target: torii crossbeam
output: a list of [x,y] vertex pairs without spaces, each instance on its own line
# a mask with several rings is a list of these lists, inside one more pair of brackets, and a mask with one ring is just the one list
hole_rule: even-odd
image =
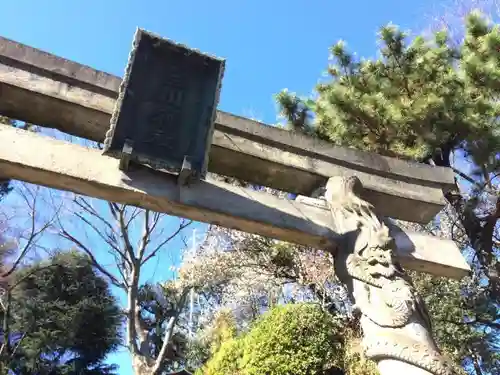
[[[317,188],[325,185],[329,177],[337,175],[358,176],[367,190],[367,199],[375,205],[381,215],[408,221],[426,223],[438,213],[445,203],[442,192],[455,188],[453,172],[445,168],[428,166],[350,149],[338,147],[303,135],[269,126],[218,110],[209,158],[209,171],[296,194],[309,195]],[[121,78],[7,39],[0,37],[0,113],[13,118],[60,130],[68,134],[99,142],[104,141],[118,94]]]
[[[369,321],[380,327],[393,327],[395,316],[383,302],[393,293],[401,293],[411,289],[402,278],[392,273],[390,252],[394,249],[400,262],[407,268],[453,278],[461,278],[469,273],[469,266],[453,242],[417,233],[409,233],[378,219],[375,215],[426,223],[446,204],[442,193],[455,187],[453,172],[448,169],[428,166],[343,148],[338,148],[300,134],[272,127],[218,111],[209,156],[208,171],[305,196],[293,201],[208,179],[184,187],[174,175],[141,165],[136,165],[126,170],[119,170],[120,160],[96,150],[0,125],[0,172],[3,176],[112,201],[120,202],[296,243],[339,252],[338,272],[351,287],[351,291],[366,319],[363,324],[367,337],[371,338]],[[0,114],[40,125],[58,129],[69,134],[100,142],[104,141],[122,79],[0,37]],[[449,374],[429,338],[423,334],[421,340],[407,339],[408,332],[403,331],[398,339],[405,343],[396,355],[367,343],[371,357],[377,360],[384,375],[397,368],[408,374]],[[430,329],[409,305],[402,328],[417,324],[427,334]],[[369,270],[372,265],[365,257],[372,257],[377,254],[377,261],[389,267],[387,271],[371,274]],[[314,191],[327,185],[325,200],[310,197]],[[375,310],[383,314],[374,317],[373,313],[373,297],[381,290]],[[404,303],[414,303],[411,294],[400,295]],[[367,267],[357,269],[353,262],[366,262]],[[371,297],[362,295],[367,286],[372,289]],[[176,93],[169,92],[170,100],[177,101]],[[410,363],[409,367],[401,367],[401,361]],[[395,246],[389,244],[388,238],[395,239]]]

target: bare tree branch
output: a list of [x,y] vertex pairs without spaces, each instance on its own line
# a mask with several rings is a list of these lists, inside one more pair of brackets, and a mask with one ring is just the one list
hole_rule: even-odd
[[61,224],[60,229],[60,235],[64,238],[70,241],[75,244],[78,248],[86,253],[90,258],[94,266],[109,279],[112,284],[122,289],[126,290],[126,286],[122,283],[99,263],[90,249],[88,248],[81,242],[64,229]]
[[75,203],[81,208],[98,220],[107,227],[110,232],[115,232],[115,230],[108,220],[104,219],[102,215],[99,214],[88,200],[82,197],[75,197],[74,202]]
[[[118,225],[120,229],[120,235],[125,251],[128,256],[129,262],[133,265],[136,260],[135,252],[130,240],[129,231],[125,221],[125,214],[126,204],[120,207],[116,204],[112,204],[113,210],[118,213],[115,217],[117,218]],[[118,210],[116,211],[117,206]]]
[[3,272],[1,276],[5,278],[10,276],[16,269],[40,236],[50,227],[52,226],[62,206],[57,207],[55,213],[51,218],[46,220],[44,224],[37,228],[37,220],[38,210],[37,203],[39,196],[40,187],[35,187],[36,193],[27,188],[27,184],[24,184],[23,188],[18,190],[26,205],[30,210],[30,225],[29,234],[26,239],[26,243],[24,245],[17,258],[12,262],[10,267],[7,271]]
[[[129,281],[126,274],[127,270],[127,267],[131,267],[126,262],[124,263],[125,259],[121,254],[123,253],[118,254],[114,251],[111,250],[107,252],[114,258],[117,270],[120,275],[121,278],[124,285],[128,288],[130,287],[129,282]],[[125,266],[120,266],[123,264]]]
[[153,223],[151,226],[151,232],[155,231],[155,230],[157,226],[161,220],[161,218],[165,215],[163,214],[158,212],[154,212],[153,215]]
[[[126,318],[126,335],[125,342],[133,357],[138,358],[152,368],[157,364],[159,372],[164,361],[156,362],[149,352],[150,343],[149,328],[143,325],[139,301],[141,266],[156,255],[163,247],[192,222],[182,221],[175,231],[164,239],[160,237],[164,230],[159,223],[164,216],[164,214],[107,201],[108,214],[103,215],[85,198],[77,197],[72,200],[76,205],[76,211],[73,216],[91,230],[99,240],[107,244],[108,251],[113,257],[117,270],[116,276],[96,258],[95,252],[85,243],[59,222],[59,236],[71,242],[90,257],[92,264],[116,286],[125,291],[127,297]],[[178,322],[179,310],[174,318],[167,327],[166,340],[168,345],[172,340],[174,328]],[[140,236],[137,240],[133,239],[136,230],[135,223],[141,214],[143,222]],[[182,295],[181,302],[185,304],[186,292]],[[162,352],[163,357],[168,356],[166,347]]]
[[149,221],[150,215],[150,211],[145,209],[144,214],[144,226],[143,233],[140,240],[138,244],[138,251],[137,260],[141,263],[146,249],[150,241],[151,237],[151,230]]
[[190,219],[189,221],[182,221],[176,231],[174,232],[163,241],[154,249],[147,255],[141,263],[142,265],[144,264],[156,255],[159,250],[174,238],[184,229],[193,223]]
[[76,212],[73,214],[89,226],[102,240],[114,250],[118,252],[119,253],[121,253],[121,250],[116,245],[113,241],[113,240],[112,236],[106,235],[102,233],[102,231],[97,228],[91,221],[87,219],[82,215]]
[[142,209],[137,207],[134,207],[133,211],[131,214],[129,219],[126,224],[126,228],[128,229],[130,225],[137,217],[142,211]]

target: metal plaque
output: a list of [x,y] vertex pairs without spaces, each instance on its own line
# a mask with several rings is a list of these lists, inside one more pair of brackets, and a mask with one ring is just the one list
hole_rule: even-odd
[[120,169],[126,169],[129,161],[147,164],[156,169],[161,169],[181,174],[187,173],[192,178],[205,178],[208,162],[208,154],[211,143],[216,112],[225,65],[225,60],[207,55],[140,29],[135,34],[133,46],[123,80],[120,87],[119,94],[104,145],[104,153],[122,158]]

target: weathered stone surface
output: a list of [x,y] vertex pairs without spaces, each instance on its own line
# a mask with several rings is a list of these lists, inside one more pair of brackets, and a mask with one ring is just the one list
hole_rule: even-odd
[[[454,185],[453,172],[447,169],[418,164],[349,149],[333,147],[327,143],[298,134],[218,111],[212,145],[209,157],[209,171],[242,179],[251,182],[298,194],[308,195],[334,175],[358,175],[366,188],[366,199],[376,206],[380,215],[416,222],[428,222],[444,205],[442,190],[450,190]],[[117,77],[0,37],[0,113],[45,126],[56,128],[70,134],[97,141],[103,141],[108,127],[121,79]]]
[[[189,187],[178,186],[174,175],[158,172],[146,167],[138,167],[124,174],[118,168],[119,159],[103,156],[99,150],[91,149],[10,127],[1,124],[0,172],[3,176],[58,189],[66,190],[111,201],[125,203],[195,220],[219,225],[318,248],[331,248],[340,234],[329,209],[320,206],[282,199],[266,193],[241,188],[219,182],[207,180]],[[459,278],[469,273],[469,269],[454,242],[414,233],[401,231],[396,228],[390,228],[396,238],[397,252],[404,266],[442,276]]]
[[342,245],[342,251],[337,251],[335,259],[335,273],[346,286],[354,303],[354,309],[361,314],[360,322],[364,337],[362,342],[366,357],[376,361],[381,375],[394,375],[396,370],[413,375],[454,375],[452,364],[439,350],[433,337],[431,319],[424,302],[413,285],[411,278],[407,275],[395,253],[397,244],[386,223],[373,212],[373,207],[359,196],[363,188],[358,178],[354,177],[345,178],[337,176],[331,178],[326,187],[325,198],[332,210],[332,214],[340,232],[346,233],[338,240]]
[[202,53],[143,30],[137,29],[124,76],[104,144],[104,153],[120,157],[126,143],[131,146],[131,161],[149,165],[157,169],[164,169],[170,172],[180,173],[185,160],[190,162],[189,176],[194,179],[204,178],[207,170],[209,148],[212,142],[213,127],[219,98],[221,82],[225,64],[224,60]]

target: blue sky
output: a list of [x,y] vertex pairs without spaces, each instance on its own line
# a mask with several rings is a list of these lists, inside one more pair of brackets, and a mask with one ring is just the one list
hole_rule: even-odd
[[243,0],[231,1],[221,0],[203,1],[184,0],[180,1],[162,0],[135,1],[127,0],[52,0],[48,1],[28,0],[4,0],[0,6],[0,35],[25,43],[114,74],[121,75],[126,63],[134,31],[138,26],[204,51],[227,58],[227,68],[222,87],[221,109],[271,122],[277,119],[272,95],[285,87],[307,95],[326,66],[329,46],[339,39],[347,40],[352,49],[363,55],[372,55],[375,49],[375,34],[379,26],[390,21],[408,28],[416,28],[425,22],[424,15],[433,5],[434,1],[424,0],[405,2],[394,0],[360,1],[312,0],[308,1],[288,0]]
[[[362,56],[373,56],[376,51],[376,32],[381,25],[392,22],[405,28],[419,31],[429,23],[429,16],[444,1],[420,0],[410,2],[398,0],[358,1],[312,0],[308,1],[288,0],[241,0],[183,1],[159,0],[140,1],[122,0],[50,0],[2,0],[0,7],[0,35],[116,75],[121,75],[127,61],[133,35],[137,26],[206,52],[226,58],[226,72],[223,82],[220,109],[271,123],[276,121],[276,110],[273,95],[284,88],[307,96],[327,66],[328,47],[340,39],[346,40],[349,48]],[[123,352],[109,360],[120,363],[120,374],[131,374],[130,363]]]

